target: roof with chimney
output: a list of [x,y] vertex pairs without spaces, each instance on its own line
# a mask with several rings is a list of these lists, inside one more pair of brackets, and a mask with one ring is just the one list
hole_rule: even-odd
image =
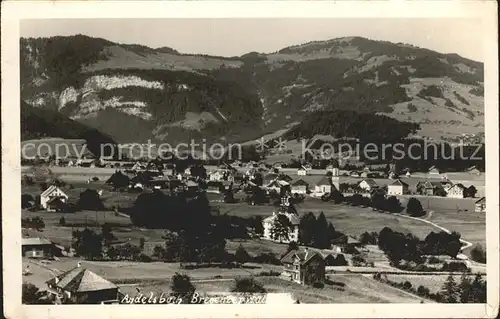
[[399,179],[398,179],[391,184],[389,185],[392,185],[397,186],[397,185],[406,187],[410,186],[408,184],[404,182]]
[[53,278],[46,282],[48,285],[55,286],[64,290],[69,291],[73,293],[80,292],[89,292],[112,289],[117,289],[117,286],[111,282],[103,278],[91,271],[83,267],[78,267],[78,266],[64,273]]
[[319,252],[315,250],[308,248],[298,248],[300,249],[290,251],[281,258],[281,262],[284,263],[290,263],[288,264],[294,263],[294,260],[298,258],[301,264],[302,265],[306,264],[316,256],[317,256],[322,259],[324,259],[323,255]]
[[319,186],[324,185],[331,185],[331,181],[329,177],[327,176],[323,176],[315,185]]

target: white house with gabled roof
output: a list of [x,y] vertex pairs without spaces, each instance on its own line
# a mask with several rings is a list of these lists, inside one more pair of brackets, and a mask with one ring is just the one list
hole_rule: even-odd
[[40,194],[40,204],[43,209],[47,209],[48,207],[48,203],[54,199],[58,198],[61,202],[65,203],[68,199],[68,195],[63,192],[60,188],[54,185],[52,185],[49,187],[44,191]]

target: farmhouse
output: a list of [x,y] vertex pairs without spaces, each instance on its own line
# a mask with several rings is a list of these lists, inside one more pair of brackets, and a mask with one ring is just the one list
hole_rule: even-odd
[[324,281],[325,277],[325,260],[320,253],[305,248],[300,250],[293,250],[287,253],[281,260],[283,267],[282,277],[300,284],[304,284],[309,285]]
[[[263,226],[264,230],[263,234],[263,238],[269,240],[276,241],[282,243],[288,243],[292,241],[298,242],[299,230],[299,219],[296,214],[278,211],[279,212],[273,212],[272,216],[267,217],[263,221]],[[283,215],[288,218],[292,226],[287,235],[281,237],[273,238],[273,230],[275,226],[274,224],[279,215]]]
[[378,187],[377,183],[372,179],[363,179],[358,185],[360,189],[370,192]]
[[485,197],[483,197],[481,198],[475,202],[475,212],[485,212],[486,208],[486,201]]
[[61,256],[61,250],[56,247],[51,241],[45,238],[31,237],[26,237],[22,239],[21,248],[22,252],[22,256],[32,258],[50,258],[54,256]]
[[323,176],[315,185],[314,192],[317,194],[322,194],[331,193],[332,191],[332,183],[330,178],[326,176]]
[[48,288],[47,292],[55,296],[58,302],[63,302],[64,299],[69,300],[70,303],[89,304],[118,303],[118,287],[114,284],[91,271],[80,266],[78,266],[60,275],[53,278],[46,282]]
[[[53,209],[58,206],[60,202],[65,203],[67,202],[68,198],[68,196],[58,187],[54,185],[52,185],[49,187],[44,191],[40,194],[40,204],[43,209],[49,210]],[[54,199],[58,199],[55,202]]]
[[447,192],[447,197],[452,198],[464,198],[465,196],[466,187],[462,184],[460,183],[458,183],[449,188]]
[[309,184],[302,179],[300,179],[291,184],[291,193],[294,194],[307,194],[307,193],[309,189]]
[[266,189],[269,191],[273,191],[279,193],[281,193],[282,189],[290,185],[288,182],[280,180],[275,180],[266,185]]
[[428,196],[441,196],[446,193],[443,186],[441,182],[437,182],[426,181],[422,182],[418,182],[416,186],[417,193]]
[[409,192],[409,185],[399,179],[398,179],[391,184],[388,185],[387,195],[401,195],[408,194]]

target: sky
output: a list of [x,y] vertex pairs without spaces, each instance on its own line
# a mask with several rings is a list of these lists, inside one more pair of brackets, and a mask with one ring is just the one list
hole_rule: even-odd
[[79,34],[103,38],[114,42],[130,44],[140,44],[155,48],[168,46],[182,53],[205,54],[223,56],[237,56],[254,51],[265,53],[275,52],[287,46],[348,36],[359,36],[377,40],[407,43],[444,53],[456,53],[464,57],[478,61],[483,61],[482,25],[481,20],[465,18],[407,18],[403,19],[393,18],[250,18],[195,19],[181,18],[171,19],[69,19],[23,20],[20,26],[20,37],[38,37],[63,36]]

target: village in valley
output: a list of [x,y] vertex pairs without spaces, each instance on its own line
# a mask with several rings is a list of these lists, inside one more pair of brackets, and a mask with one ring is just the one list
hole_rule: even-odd
[[180,160],[174,154],[167,160],[112,161],[96,158],[78,159],[49,157],[23,161],[22,179],[23,275],[27,302],[48,303],[117,303],[141,300],[153,304],[162,293],[171,296],[191,296],[195,292],[289,292],[298,303],[349,302],[450,302],[446,287],[468,282],[475,290],[466,303],[485,299],[485,216],[484,173],[474,167],[461,172],[443,172],[432,166],[427,172],[412,172],[392,164],[373,166],[342,167],[337,160],[273,162],[271,157],[258,161],[222,161]]

